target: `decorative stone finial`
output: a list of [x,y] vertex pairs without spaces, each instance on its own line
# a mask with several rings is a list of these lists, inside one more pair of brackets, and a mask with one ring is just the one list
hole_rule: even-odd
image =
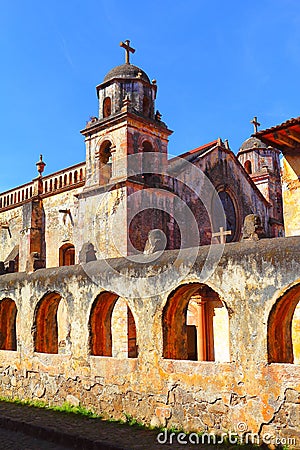
[[242,237],[242,241],[247,240],[256,241],[260,240],[263,236],[263,229],[260,216],[256,214],[250,214],[245,217],[242,231],[243,233]]
[[131,105],[131,101],[128,94],[127,93],[124,99],[123,98],[122,109],[123,113],[124,111],[128,111],[129,110]]
[[40,154],[40,158],[38,162],[36,163],[37,169],[39,173],[40,176],[42,176],[42,174],[46,165],[46,163],[44,163],[42,158],[42,154]]
[[161,121],[162,114],[157,110],[155,114],[155,120],[160,121]]

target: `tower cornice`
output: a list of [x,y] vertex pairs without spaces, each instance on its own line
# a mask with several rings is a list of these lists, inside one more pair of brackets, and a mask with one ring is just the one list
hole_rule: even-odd
[[169,129],[165,123],[141,116],[132,112],[124,111],[104,119],[92,121],[88,123],[86,127],[80,131],[81,134],[87,137],[100,131],[111,128],[124,122],[131,124],[134,122],[138,123],[140,127],[140,125],[148,126],[152,127],[156,129],[160,132],[162,132],[168,136],[174,132]]

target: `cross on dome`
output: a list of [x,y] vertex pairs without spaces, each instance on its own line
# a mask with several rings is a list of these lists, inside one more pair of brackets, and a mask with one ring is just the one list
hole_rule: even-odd
[[258,121],[256,116],[253,116],[255,117],[251,120],[250,124],[251,122],[254,126],[254,135],[256,132],[257,134],[258,128],[260,125],[260,123]]
[[135,53],[135,49],[131,47],[130,46],[130,40],[125,40],[125,42],[120,42],[120,47],[124,48],[125,50],[125,62],[126,64],[130,64],[130,53]]

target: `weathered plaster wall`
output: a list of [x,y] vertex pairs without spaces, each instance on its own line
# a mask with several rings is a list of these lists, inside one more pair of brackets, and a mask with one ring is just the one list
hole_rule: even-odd
[[[50,196],[43,199],[43,205],[45,213],[45,234],[46,256],[46,267],[55,267],[59,266],[59,248],[67,242],[72,243],[75,247],[75,253],[77,256],[81,248],[77,240],[79,220],[78,213],[78,201],[77,196],[82,190],[82,188],[77,188]],[[70,210],[70,214],[59,212],[61,210]]]
[[23,228],[23,224],[22,207],[19,207],[2,212],[0,216],[0,225],[9,225],[10,234],[6,228],[0,228],[0,261],[4,261],[16,245],[19,245],[20,236],[20,232]]
[[[268,224],[269,214],[269,209],[268,204],[259,191],[250,181],[250,179],[242,167],[233,153],[219,146],[218,151],[209,152],[193,163],[206,174],[218,192],[223,190],[227,192],[231,198],[235,206],[236,214],[236,226],[237,230],[235,238],[237,240],[241,237],[243,221],[246,215],[255,213],[261,217],[262,222],[266,235],[269,236],[270,229]],[[199,223],[203,223],[200,219]]]
[[[1,395],[43,399],[55,405],[67,400],[84,406],[118,419],[125,412],[146,423],[174,426],[191,430],[235,430],[239,422],[246,422],[249,431],[258,432],[270,431],[277,436],[296,437],[300,448],[300,366],[291,364],[269,364],[267,352],[267,328],[269,314],[276,301],[290,286],[300,284],[300,237],[228,244],[216,269],[205,283],[217,292],[228,308],[229,316],[230,363],[172,360],[162,358],[163,343],[162,312],[170,293],[181,284],[201,281],[200,274],[209,247],[200,247],[197,259],[189,273],[182,280],[182,274],[189,262],[190,250],[184,251],[178,260],[176,251],[167,252],[157,261],[143,264],[145,256],[141,256],[141,263],[114,259],[107,262],[97,261],[89,263],[86,267],[77,266],[40,270],[32,274],[11,274],[0,277],[1,299],[8,297],[15,301],[18,309],[17,332],[18,351],[0,351],[1,370],[0,383]],[[88,326],[92,304],[103,287],[128,292],[126,300],[135,319],[139,352],[138,358],[124,358],[121,351],[117,357],[90,356]],[[65,301],[69,320],[69,349],[52,355],[34,352],[32,329],[35,307],[46,292],[58,292]],[[155,275],[169,268],[173,276],[165,275],[158,284]],[[155,288],[158,295],[148,297]]]
[[299,157],[296,156],[286,155],[283,161],[283,176],[282,180],[283,184],[283,204],[285,228],[285,232],[286,236],[300,236],[300,166]]

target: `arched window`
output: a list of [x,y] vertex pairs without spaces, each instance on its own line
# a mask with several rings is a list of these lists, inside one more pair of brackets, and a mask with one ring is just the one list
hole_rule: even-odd
[[77,183],[78,181],[78,173],[76,170],[74,173],[74,183]]
[[299,304],[300,296],[300,283],[290,289],[280,298],[276,302],[271,311],[268,322],[268,359],[269,363],[295,363],[300,364],[300,339],[299,335],[300,323],[300,308]]
[[155,159],[153,153],[154,152],[152,144],[148,141],[144,141],[142,147],[142,153],[143,151],[142,160],[142,170],[144,177],[144,178],[149,179],[149,178],[155,171]]
[[105,118],[110,116],[111,114],[111,99],[110,97],[106,97],[103,102],[103,117]]
[[16,326],[16,322],[17,310],[15,302],[8,298],[6,298],[0,301],[0,350],[17,350]]
[[67,266],[74,265],[75,263],[75,249],[74,245],[70,243],[65,243],[67,244],[62,245],[59,250],[59,266]]
[[217,293],[207,286],[197,283],[193,283],[179,287],[173,292],[168,299],[163,312],[163,357],[171,359],[187,359],[203,361],[229,361],[229,322],[228,313],[226,308],[221,301]]
[[67,184],[67,174],[65,174],[64,177],[64,186],[68,185]]
[[70,172],[69,175],[69,185],[73,184],[72,183],[72,172]]
[[99,151],[100,169],[100,183],[103,184],[107,184],[109,181],[112,175],[112,154],[111,149],[112,145],[110,141],[104,141],[101,146]]
[[58,327],[57,316],[58,308],[61,298],[61,297],[57,292],[46,294],[38,304],[35,311],[35,318],[33,330],[34,330],[34,351],[42,353],[51,353],[53,354],[58,353]]
[[82,167],[79,172],[79,180],[82,181],[83,181],[83,172]]
[[252,174],[252,164],[250,160],[246,160],[244,164],[244,168],[245,170],[248,174]]
[[[231,231],[231,234],[225,237],[227,243],[235,240],[238,238],[240,230],[239,220],[239,216],[237,210],[233,195],[226,190],[222,190],[217,193],[221,202],[224,210],[226,221],[226,231]],[[218,206],[216,204],[216,209],[214,214],[212,218],[213,228],[213,232],[219,232],[222,225],[223,227],[222,219],[219,214]],[[217,239],[219,242],[219,238],[214,238]]]
[[90,334],[90,349],[92,355],[100,356],[129,357],[137,357],[136,331],[135,322],[132,313],[125,300],[119,299],[117,295],[109,292],[102,292],[95,300],[92,307],[89,324]]
[[145,96],[143,98],[143,115],[146,117],[150,117],[150,112],[151,114],[150,107],[150,101],[149,97]]

